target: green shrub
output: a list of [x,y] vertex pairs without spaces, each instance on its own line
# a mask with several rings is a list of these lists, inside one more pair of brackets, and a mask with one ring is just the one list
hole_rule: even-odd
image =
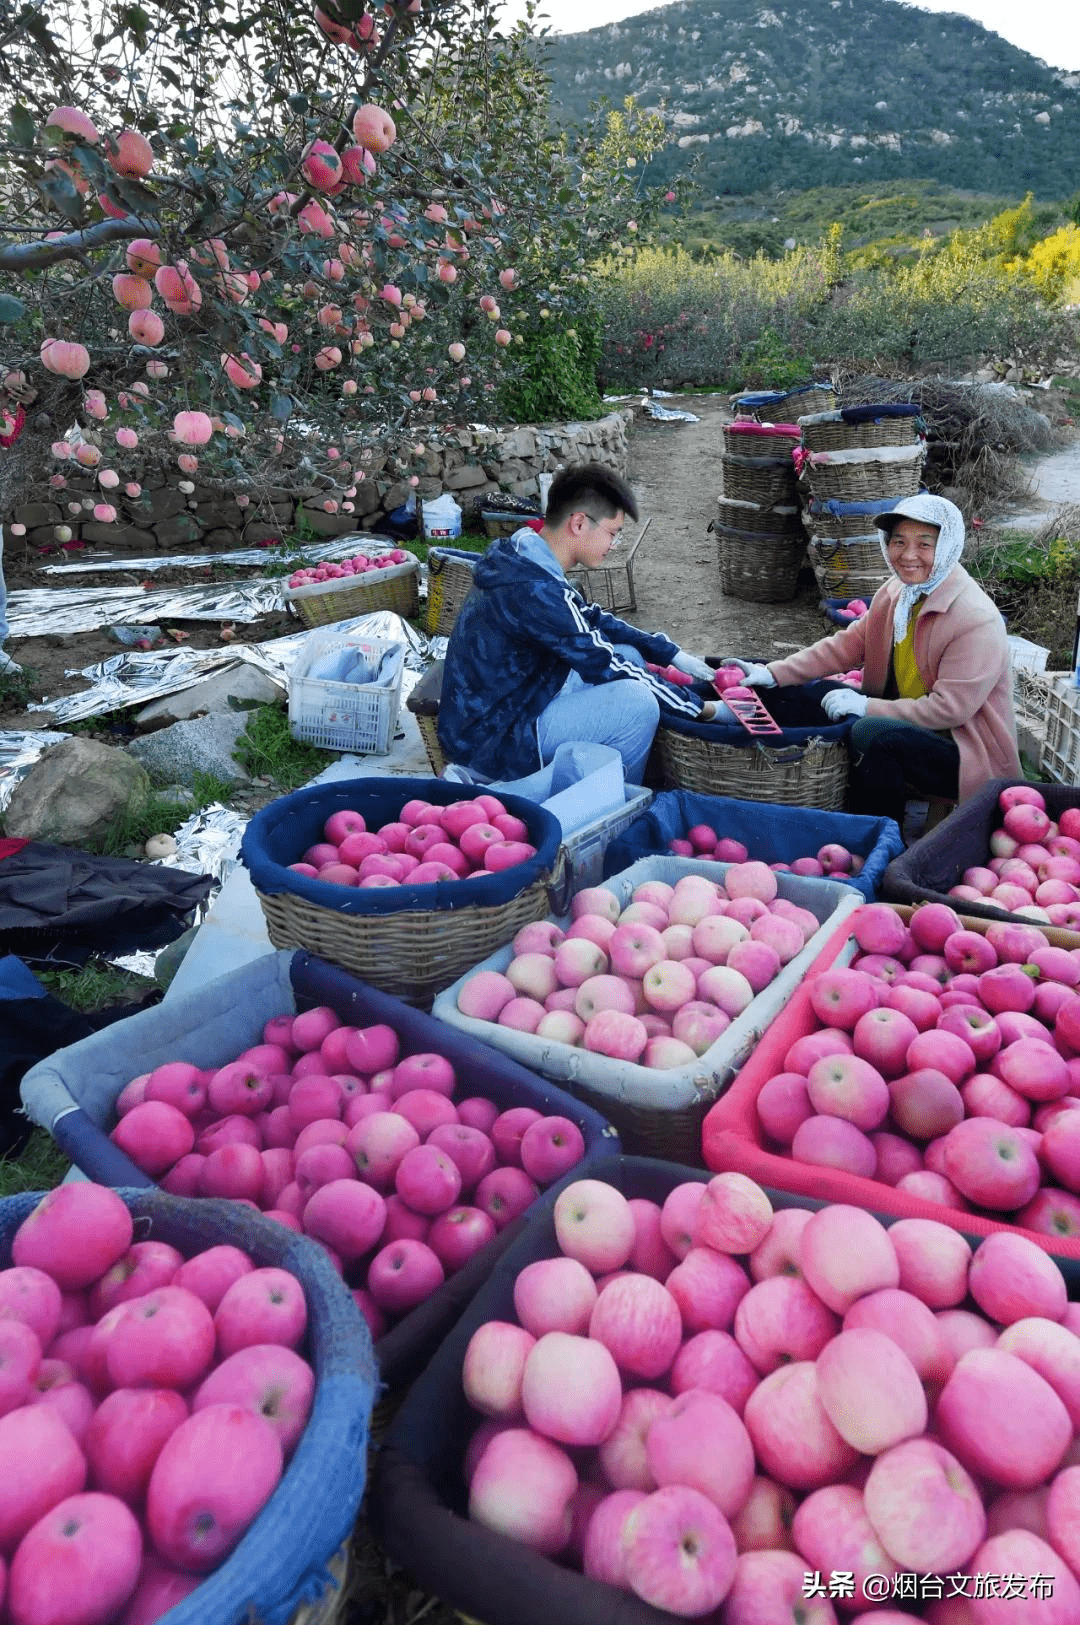
[[582,316],[571,326],[558,326],[545,321],[523,333],[523,345],[515,352],[512,373],[500,390],[500,409],[508,421],[524,423],[594,419],[605,411],[597,384],[597,371],[601,355],[600,323],[596,317]]

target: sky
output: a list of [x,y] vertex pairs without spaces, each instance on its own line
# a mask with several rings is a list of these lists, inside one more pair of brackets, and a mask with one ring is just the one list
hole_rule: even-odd
[[[1080,7],[1075,0],[986,0],[969,0],[968,4],[954,0],[919,0],[919,10],[960,13],[977,21],[1029,53],[1058,68],[1080,72]],[[561,33],[579,32],[657,8],[658,0],[540,0],[551,30]],[[511,16],[523,15],[523,0],[507,0],[506,12]]]

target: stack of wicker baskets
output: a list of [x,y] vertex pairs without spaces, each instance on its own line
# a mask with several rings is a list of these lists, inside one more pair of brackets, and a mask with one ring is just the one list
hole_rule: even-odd
[[717,537],[721,589],[727,595],[758,602],[780,602],[793,598],[806,541],[799,510],[797,479],[791,453],[798,447],[800,431],[795,423],[762,423],[750,418],[739,418],[724,427],[724,451],[721,459],[723,489],[714,526]]
[[809,557],[824,598],[869,598],[889,576],[873,516],[919,490],[925,453],[924,427],[914,404],[868,405],[803,415],[799,420],[802,436],[801,475],[811,495],[802,515],[810,536]]

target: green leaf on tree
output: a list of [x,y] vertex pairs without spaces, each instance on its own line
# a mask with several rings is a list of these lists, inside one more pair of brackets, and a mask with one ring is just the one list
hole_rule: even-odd
[[22,301],[9,294],[0,294],[0,324],[11,325],[20,321],[26,316],[26,308]]
[[139,50],[144,51],[147,46],[151,19],[145,10],[139,5],[130,5],[122,8],[119,15],[120,26],[133,37]]
[[277,421],[283,423],[287,422],[293,411],[293,402],[290,396],[280,393],[276,393],[271,396],[269,408],[272,417]]
[[33,147],[36,135],[36,128],[33,118],[26,108],[17,103],[11,110],[9,126],[13,142],[17,146],[25,148]]

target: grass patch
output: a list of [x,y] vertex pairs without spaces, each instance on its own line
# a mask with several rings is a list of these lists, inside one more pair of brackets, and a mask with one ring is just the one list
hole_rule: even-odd
[[86,849],[107,856],[122,856],[129,847],[141,845],[153,835],[172,831],[195,811],[215,801],[227,800],[231,788],[223,781],[210,774],[198,774],[199,785],[191,787],[197,799],[194,807],[180,805],[158,789],[152,788],[144,800],[132,802],[114,821],[107,833],[96,843],[86,842]]
[[102,959],[91,957],[83,966],[51,970],[38,970],[35,974],[52,995],[69,1008],[88,1014],[120,1004],[131,1003],[157,985],[153,980],[120,968]]
[[464,533],[463,535],[450,541],[429,542],[421,538],[400,544],[416,556],[421,563],[425,563],[431,548],[451,548],[455,550],[483,554],[491,544],[492,539],[483,533]]
[[35,1128],[27,1144],[17,1156],[0,1159],[0,1198],[32,1191],[45,1191],[59,1185],[72,1165],[45,1130]]
[[19,709],[25,710],[37,696],[38,688],[38,673],[35,669],[27,667],[20,672],[0,675],[0,711]]
[[235,758],[252,777],[269,777],[281,791],[290,791],[307,783],[336,757],[336,753],[327,752],[293,739],[290,733],[286,711],[281,706],[265,705],[257,708],[250,713],[244,733],[238,739],[233,752]]

